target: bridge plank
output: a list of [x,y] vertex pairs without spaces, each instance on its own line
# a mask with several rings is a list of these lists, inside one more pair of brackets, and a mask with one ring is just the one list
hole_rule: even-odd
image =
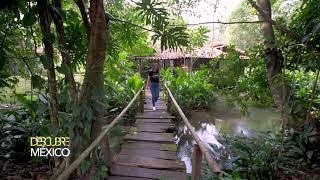
[[174,151],[174,153],[177,149],[177,145],[175,144],[163,144],[157,143],[139,142],[127,142],[126,144],[122,145],[122,148],[133,149],[149,149],[153,150],[170,151]]
[[132,134],[128,134],[125,136],[124,137],[125,140],[142,141],[150,142],[167,143],[175,143],[174,141],[173,134],[171,133],[155,133],[143,132],[139,132],[141,133],[130,135]]
[[[157,99],[159,100],[155,103],[160,104],[166,104],[166,102],[167,104],[166,99]],[[145,102],[150,103],[152,103],[152,99],[150,98],[145,98]]]
[[130,177],[116,176],[108,176],[108,180],[152,180],[149,178],[142,178]]
[[176,117],[170,115],[166,113],[150,112],[145,112],[147,113],[139,114],[134,118],[141,119],[172,119]]
[[185,173],[181,172],[169,171],[165,170],[161,170],[142,168],[126,166],[114,165],[111,168],[111,172],[113,175],[124,176],[132,177],[145,178],[160,179],[160,178],[168,180],[185,180],[187,176],[186,175]]
[[147,126],[143,125],[139,125],[141,126],[138,126],[137,131],[140,132],[146,132],[159,133],[163,133],[161,132],[165,133],[166,132],[168,128],[164,127],[156,127],[158,126],[154,127],[150,126],[146,125]]
[[[156,105],[156,107],[166,107],[166,102],[157,102]],[[152,107],[153,106],[152,102],[145,102],[145,105],[151,106]]]
[[135,129],[135,133],[128,134],[122,138],[126,143],[122,144],[120,153],[114,157],[111,169],[111,177],[108,179],[117,180],[143,180],[152,179],[185,180],[187,176],[185,172],[185,167],[184,163],[178,160],[176,153],[177,149],[177,145],[175,144],[175,140],[172,133],[165,133],[169,127],[172,129],[174,125],[171,119],[176,118],[165,111],[166,109],[166,100],[159,100],[156,105],[157,109],[156,111],[152,111],[152,105],[150,97],[150,94],[147,94],[144,106],[144,113],[137,114],[136,119],[136,127],[131,127]]
[[115,160],[115,164],[129,166],[146,168],[157,169],[168,170],[168,169],[172,170],[176,170],[181,171],[185,170],[185,167],[183,163],[175,160],[167,160],[154,158],[141,156],[129,155],[117,155],[114,160]]
[[147,157],[148,157],[160,159],[173,160],[177,160],[176,152],[168,151],[153,150],[145,148],[146,149],[127,149],[123,148],[120,153],[120,155],[140,156]]
[[164,115],[169,116],[169,113],[165,111],[148,111],[150,112],[139,113],[136,115]]
[[146,123],[171,123],[171,119],[136,119],[136,123],[143,123],[141,122]]
[[153,132],[155,133],[164,132],[164,133],[169,129],[174,127],[173,124],[169,123],[138,123],[137,126],[137,130],[140,132]]
[[153,107],[147,108],[145,106],[144,112],[160,112],[166,109],[164,108],[166,107],[160,108],[156,107],[158,108],[154,111],[152,108]]
[[[150,104],[145,104],[144,107],[145,112],[155,112],[153,110],[153,106]],[[164,105],[156,105],[157,111],[156,109],[156,113],[158,111],[162,111],[166,109],[167,107]]]
[[138,126],[144,125],[147,126],[153,126],[164,127],[168,128],[173,126],[173,125],[170,121],[169,123],[167,122],[168,123],[162,122],[164,123],[154,122],[150,122],[140,121],[135,124]]

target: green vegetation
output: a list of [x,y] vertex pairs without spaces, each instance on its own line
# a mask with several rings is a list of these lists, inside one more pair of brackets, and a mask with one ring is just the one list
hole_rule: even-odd
[[246,57],[241,57],[240,54],[231,47],[228,51],[226,55],[222,55],[214,59],[211,63],[218,65],[218,69],[211,69],[211,82],[217,87],[217,91],[226,97],[227,101],[232,104],[233,103],[237,104],[240,108],[242,113],[246,113],[247,106],[252,104],[266,107],[273,106],[273,101],[271,93],[269,87],[266,75],[265,67],[263,57],[258,55],[259,49],[252,49]]
[[188,73],[184,71],[184,70],[180,68],[176,68],[174,72],[176,74],[176,78],[172,73],[169,68],[161,73],[164,79],[168,84],[168,86],[181,106],[185,108],[198,109],[204,108],[208,108],[210,104],[216,100],[216,96],[214,92],[214,87],[208,80],[208,74],[209,74],[207,70],[202,70],[194,72]]

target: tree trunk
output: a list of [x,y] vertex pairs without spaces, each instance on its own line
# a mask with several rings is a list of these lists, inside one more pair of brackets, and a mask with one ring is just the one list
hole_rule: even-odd
[[264,37],[265,50],[266,60],[265,58],[267,73],[268,80],[273,98],[277,106],[283,113],[283,127],[286,128],[288,127],[288,115],[285,109],[285,102],[287,94],[287,88],[285,83],[281,80],[282,68],[282,64],[280,54],[279,54],[275,44],[275,38],[272,23],[268,20],[272,18],[272,14],[270,0],[258,0],[258,5],[260,9],[264,12],[264,15],[259,14],[258,16],[260,21],[264,21],[262,24],[262,33]]
[[44,45],[44,50],[47,58],[46,59],[48,62],[49,66],[47,70],[48,81],[50,98],[49,100],[50,110],[50,118],[52,123],[54,127],[58,127],[59,126],[58,115],[58,105],[57,92],[58,92],[57,88],[57,84],[55,70],[53,58],[53,49],[52,42],[50,42],[49,37],[51,35],[50,28],[49,12],[48,5],[48,1],[46,0],[37,0],[37,2],[39,13],[40,25],[43,38],[42,40]]
[[[90,0],[90,16],[91,24],[90,39],[89,43],[87,61],[85,71],[85,75],[79,98],[79,103],[78,107],[86,107],[87,111],[85,112],[79,112],[83,115],[79,115],[75,114],[75,120],[80,121],[84,120],[88,126],[82,126],[76,125],[73,129],[73,133],[71,153],[72,154],[71,163],[83,149],[83,132],[85,132],[87,128],[92,129],[90,133],[90,142],[97,137],[94,131],[100,132],[102,126],[95,126],[102,121],[102,117],[104,113],[104,78],[103,74],[105,57],[107,28],[106,23],[105,15],[104,11],[103,0]],[[92,117],[88,117],[87,114],[90,110],[92,113]]]
[[253,1],[255,0],[248,0],[248,1],[252,6],[254,8],[258,11],[259,15],[259,16],[263,16],[265,19],[266,20],[273,24],[278,31],[283,35],[288,35],[290,38],[300,44],[302,37],[299,36],[297,32],[290,30],[281,24],[276,21],[275,21],[260,7]]
[[62,11],[61,2],[61,0],[53,0],[53,4],[52,15],[54,23],[55,23],[56,31],[58,38],[59,45],[62,58],[62,62],[65,66],[65,76],[68,82],[69,86],[69,94],[72,98],[72,102],[77,102],[78,96],[77,98],[77,93],[76,82],[75,82],[73,73],[71,65],[71,59],[68,51],[66,48],[66,43],[64,30],[63,23],[61,15]]
[[103,97],[104,93],[104,82],[103,73],[105,56],[106,44],[106,23],[103,4],[103,0],[90,0],[90,8],[91,30],[90,39],[86,67],[84,80],[81,91],[80,98],[81,101],[93,101],[97,102],[102,103],[104,99]]

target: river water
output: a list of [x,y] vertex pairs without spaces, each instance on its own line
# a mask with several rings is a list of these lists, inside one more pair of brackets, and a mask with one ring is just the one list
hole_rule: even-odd
[[[197,134],[205,143],[210,144],[214,144],[219,147],[223,146],[218,140],[221,133],[243,134],[247,136],[252,136],[254,132],[273,131],[275,127],[279,127],[281,115],[276,110],[271,108],[248,107],[248,115],[244,116],[238,111],[236,107],[232,108],[227,107],[222,99],[220,99],[207,111],[195,111],[187,112],[190,116],[189,120],[192,125],[195,129]],[[187,173],[191,173],[192,169],[191,162],[191,158],[193,150],[193,144],[195,143],[188,132],[187,127],[180,123],[178,130],[177,138],[178,150],[178,155],[181,160],[185,162],[187,169]]]

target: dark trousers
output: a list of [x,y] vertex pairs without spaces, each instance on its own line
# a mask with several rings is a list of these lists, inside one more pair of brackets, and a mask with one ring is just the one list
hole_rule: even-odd
[[159,83],[153,82],[151,82],[150,88],[152,96],[152,103],[154,107],[155,105],[155,104],[157,101],[159,97],[160,90],[160,86]]

